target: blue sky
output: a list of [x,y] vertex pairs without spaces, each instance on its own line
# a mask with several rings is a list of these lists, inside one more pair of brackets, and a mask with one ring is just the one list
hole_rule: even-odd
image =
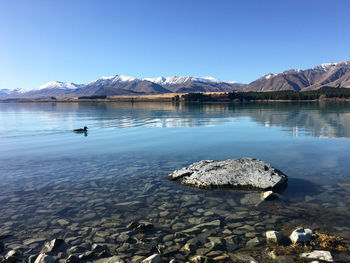
[[143,78],[150,77],[177,75],[213,76],[223,80],[247,83],[269,72],[279,72],[292,68],[305,69],[324,62],[337,62],[350,58],[350,22],[349,17],[350,1],[346,0],[307,0],[282,1],[276,0],[237,1],[173,0],[114,1],[100,0],[91,1],[85,0],[56,0],[30,1],[0,0],[0,88],[20,88],[29,89],[36,88],[49,81],[56,80],[78,83],[87,83],[101,76],[120,74]]

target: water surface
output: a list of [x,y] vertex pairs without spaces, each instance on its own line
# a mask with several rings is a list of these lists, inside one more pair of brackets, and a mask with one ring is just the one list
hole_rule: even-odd
[[[83,244],[87,246],[97,242],[116,244],[118,254],[128,257],[137,250],[140,255],[147,255],[156,245],[175,246],[176,241],[166,241],[166,236],[202,223],[220,219],[220,225],[208,232],[212,236],[226,237],[229,232],[239,236],[242,246],[253,236],[263,236],[264,231],[272,229],[288,231],[295,226],[302,225],[321,231],[350,237],[350,104],[285,103],[216,104],[130,103],[1,103],[0,109],[0,232],[15,234],[9,241],[13,246],[24,246],[28,254],[40,250],[40,242],[23,244],[27,239],[42,237],[46,238],[63,237],[71,244]],[[173,170],[203,159],[223,160],[241,157],[254,157],[268,162],[288,175],[290,184],[280,200],[257,205],[258,193],[228,191],[205,191],[192,189],[167,180],[167,175]],[[145,220],[153,222],[155,229],[154,236],[144,236],[152,241],[149,248],[143,250],[135,244],[131,244],[125,252],[116,239],[125,229],[126,224],[133,220]],[[88,134],[75,134],[72,129],[88,126]],[[199,250],[208,242],[208,236],[196,245]],[[177,252],[173,252],[168,255],[181,260],[184,256]]]

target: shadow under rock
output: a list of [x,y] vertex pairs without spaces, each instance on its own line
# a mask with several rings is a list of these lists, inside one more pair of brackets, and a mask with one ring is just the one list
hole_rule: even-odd
[[320,193],[321,193],[322,190],[320,186],[308,180],[297,178],[288,178],[288,187],[284,190],[283,195],[284,197],[288,198],[299,199],[304,200],[305,196],[309,195],[310,196],[316,195]]

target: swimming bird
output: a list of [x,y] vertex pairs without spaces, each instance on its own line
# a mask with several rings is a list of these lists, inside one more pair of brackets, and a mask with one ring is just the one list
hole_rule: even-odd
[[79,128],[81,129],[74,129],[74,132],[80,133],[87,132],[88,129],[85,125],[83,129]]

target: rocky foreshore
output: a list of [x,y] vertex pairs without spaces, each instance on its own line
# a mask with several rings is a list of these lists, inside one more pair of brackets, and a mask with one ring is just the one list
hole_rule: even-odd
[[[116,160],[105,162],[100,170],[88,165],[84,171],[97,174],[101,177],[76,182],[73,177],[64,184],[59,176],[45,184],[44,177],[39,181],[30,180],[24,189],[15,191],[9,187],[4,188],[0,200],[1,209],[0,218],[0,241],[4,245],[1,254],[6,261],[31,262],[42,260],[65,263],[70,256],[69,263],[78,258],[79,262],[140,262],[156,254],[152,259],[162,262],[211,262],[250,262],[254,260],[259,263],[290,262],[312,262],[316,251],[328,251],[335,262],[341,263],[350,262],[349,242],[350,238],[349,215],[349,185],[345,183],[337,185],[328,184],[317,187],[304,180],[290,183],[298,186],[287,189],[293,193],[292,197],[285,192],[283,197],[270,201],[262,201],[263,192],[253,191],[201,191],[172,182],[160,176],[166,170],[168,174],[176,167],[183,167],[184,163],[175,162],[165,164],[151,163],[146,159],[139,161],[137,168],[128,166],[131,158],[127,158],[121,168],[116,169]],[[312,230],[312,240],[306,244],[300,243],[293,244],[289,236],[298,228],[302,228],[307,235],[308,229]],[[63,243],[51,252],[47,252],[38,259],[43,250],[44,244],[55,239],[63,240]],[[109,176],[103,173],[111,169],[124,177]],[[76,167],[76,174],[81,174],[81,167]],[[311,253],[305,255],[305,259],[299,256],[304,253]],[[101,246],[105,250],[96,252]],[[269,231],[269,242],[266,238]],[[274,239],[278,240],[278,244],[274,243]]]
[[[303,262],[335,262],[332,253],[337,253],[338,258],[337,262],[349,262],[350,243],[345,242],[342,238],[318,233],[310,229],[301,227],[295,229],[287,236],[275,230],[259,232],[252,232],[252,229],[237,222],[232,224],[230,228],[226,228],[221,235],[215,231],[222,223],[219,220],[198,224],[191,228],[175,231],[170,231],[160,239],[154,235],[162,231],[149,222],[132,222],[126,226],[127,231],[115,235],[115,243],[108,243],[76,244],[73,237],[63,239],[57,238],[47,241],[41,238],[34,238],[26,240],[23,244],[14,245],[7,247],[5,242],[9,235],[0,235],[0,251],[3,255],[0,259],[0,263],[14,263],[18,262],[39,263],[78,263],[82,262],[105,263],[150,263],[167,262],[171,263],[180,262],[198,263],[215,262],[261,263],[266,262],[284,263]],[[35,247],[41,245],[40,253],[33,253]],[[260,229],[256,224],[256,230]],[[244,239],[240,233],[244,233]]]

